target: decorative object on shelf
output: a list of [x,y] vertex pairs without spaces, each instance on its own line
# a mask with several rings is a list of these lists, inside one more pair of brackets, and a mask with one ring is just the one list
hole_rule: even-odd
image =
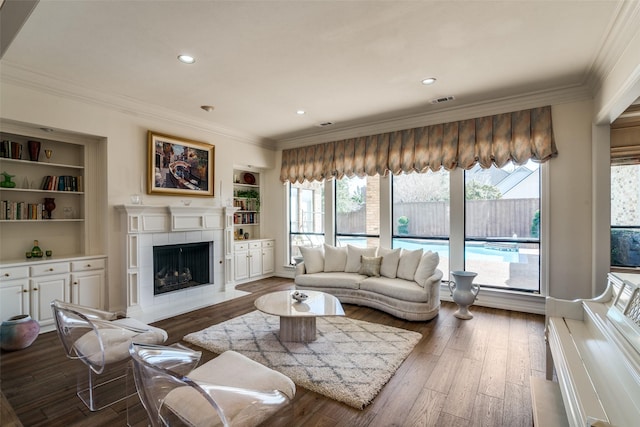
[[135,194],[131,195],[131,203],[135,205],[137,205],[141,204],[141,196],[138,194]]
[[156,194],[209,197],[214,197],[214,146],[205,143],[148,131],[148,155],[149,161],[147,194]]
[[23,349],[28,347],[34,342],[38,335],[40,330],[40,326],[38,322],[30,317],[30,315],[17,315],[19,316],[14,316],[7,320],[2,322],[0,329],[0,347],[6,351],[11,351]]
[[45,149],[45,155],[47,159],[48,163],[49,162],[52,156],[53,150],[49,149]]
[[25,255],[27,259],[31,259],[32,257],[32,253],[31,251],[27,251],[25,254]]
[[6,172],[2,172],[4,179],[1,183],[0,181],[0,187],[7,188],[15,188],[16,184],[16,183],[11,180],[16,175],[11,175]]
[[66,207],[63,207],[63,215],[65,219],[73,219],[73,207],[68,206],[64,206]]
[[45,198],[44,201],[44,207],[47,213],[47,219],[52,219],[52,211],[56,209],[55,199],[53,198]]
[[473,285],[473,280],[478,274],[474,272],[464,271],[452,271],[451,274],[454,280],[450,280],[448,284],[452,296],[454,301],[460,308],[453,315],[459,319],[468,320],[473,318],[472,313],[467,309],[476,299],[480,289],[479,285]]
[[52,257],[52,250],[46,250],[45,253],[46,257]]
[[250,233],[246,232],[244,234],[244,239],[247,240],[248,240],[250,235],[248,234]]
[[255,176],[251,173],[247,172],[243,174],[243,177],[244,183],[251,185],[255,185],[256,181]]
[[42,258],[43,254],[43,252],[39,246],[39,242],[38,240],[34,240],[34,245],[31,251],[31,254],[33,258]]
[[308,297],[308,295],[300,292],[298,291],[296,291],[292,294],[292,298],[298,302],[302,302],[306,300]]
[[29,140],[27,144],[28,144],[28,149],[30,160],[31,161],[38,161],[41,147],[41,142],[39,141],[35,141]]
[[181,201],[184,206],[190,206],[190,205],[192,201],[188,199],[182,199]]

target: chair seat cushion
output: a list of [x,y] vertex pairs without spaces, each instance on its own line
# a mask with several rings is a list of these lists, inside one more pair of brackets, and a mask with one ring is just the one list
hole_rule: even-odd
[[[104,365],[116,363],[129,358],[129,346],[132,340],[139,343],[158,344],[164,342],[167,338],[167,333],[163,330],[143,323],[134,319],[128,318],[115,320],[109,323],[122,327],[98,327],[97,330],[104,347]],[[78,356],[85,359],[91,366],[98,367],[102,367],[102,352],[99,340],[94,330],[86,333],[75,342],[74,347]],[[126,329],[128,327],[146,331],[142,333]]]
[[[295,395],[295,385],[291,379],[284,375],[246,357],[234,351],[227,351],[216,358],[193,370],[188,377],[207,391],[221,408],[228,420],[233,421],[233,425],[243,426],[258,425],[271,416],[273,411],[277,411],[279,406],[266,407],[262,405],[249,393],[238,393],[231,390],[227,391],[216,388],[207,388],[207,385],[225,386],[248,390],[267,392],[280,391],[291,400]],[[166,396],[164,403],[178,416],[189,425],[198,426],[207,426],[220,425],[220,421],[211,406],[200,394],[195,388],[185,386],[174,389]]]

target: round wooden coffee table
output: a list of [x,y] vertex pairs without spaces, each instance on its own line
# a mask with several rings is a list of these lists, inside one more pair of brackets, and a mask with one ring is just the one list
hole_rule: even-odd
[[340,302],[335,296],[322,292],[305,290],[299,291],[309,296],[304,302],[298,302],[290,296],[296,291],[280,291],[267,294],[255,299],[255,307],[262,312],[280,317],[280,327],[279,336],[282,341],[301,342],[311,342],[317,340],[316,318],[327,316],[344,316],[345,314]]

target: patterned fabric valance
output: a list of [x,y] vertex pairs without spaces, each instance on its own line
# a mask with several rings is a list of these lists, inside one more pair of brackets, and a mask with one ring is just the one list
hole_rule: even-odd
[[291,183],[354,176],[398,174],[405,172],[425,172],[429,169],[436,171],[443,167],[448,170],[458,167],[468,169],[478,163],[484,168],[489,168],[493,164],[500,168],[511,160],[516,164],[524,164],[530,159],[540,162],[544,162],[557,155],[553,133],[550,106],[491,116],[349,139],[303,147],[283,150],[280,180]]

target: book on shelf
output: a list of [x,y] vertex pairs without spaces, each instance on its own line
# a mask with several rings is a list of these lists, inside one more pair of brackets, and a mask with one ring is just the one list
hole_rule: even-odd
[[0,157],[6,158],[17,159],[22,159],[22,144],[14,141],[3,140],[0,145]]
[[42,183],[41,188],[43,190],[58,191],[83,192],[83,176],[45,176]]
[[0,220],[39,220],[43,219],[43,213],[44,207],[43,203],[31,203],[2,200],[0,203]]

